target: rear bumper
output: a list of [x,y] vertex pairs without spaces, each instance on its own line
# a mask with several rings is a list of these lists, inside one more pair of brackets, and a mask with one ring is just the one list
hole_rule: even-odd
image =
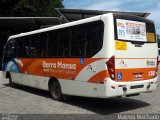
[[153,79],[140,81],[128,82],[116,82],[112,80],[109,78],[106,79],[105,86],[106,86],[105,89],[106,87],[105,92],[105,96],[108,97],[123,96],[134,94],[146,92],[150,92],[155,90],[157,85],[158,75],[157,77]]

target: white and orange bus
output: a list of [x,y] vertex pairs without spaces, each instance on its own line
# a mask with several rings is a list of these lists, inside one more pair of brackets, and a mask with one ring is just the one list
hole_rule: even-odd
[[89,97],[106,98],[120,96],[126,96],[138,94],[144,92],[150,92],[156,89],[158,75],[157,74],[157,67],[158,49],[156,40],[156,36],[154,24],[152,21],[145,18],[121,14],[115,14],[109,13],[89,18],[51,27],[25,33],[23,33],[9,37],[9,38],[4,50],[3,65],[3,78],[9,78],[9,83],[11,84],[15,83],[40,89],[50,91],[54,100],[61,100],[64,95],[79,96]]

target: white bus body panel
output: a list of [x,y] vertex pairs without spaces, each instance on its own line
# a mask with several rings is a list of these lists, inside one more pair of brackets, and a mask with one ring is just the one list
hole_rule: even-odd
[[[155,90],[157,83],[157,77],[153,79],[149,80],[140,81],[126,82],[117,82],[110,79],[110,77],[109,77],[104,80],[104,84],[96,83],[91,83],[87,82],[88,78],[95,74],[97,72],[95,71],[107,70],[106,61],[111,57],[112,57],[114,54],[116,58],[122,58],[122,59],[115,59],[116,69],[124,69],[122,68],[124,67],[119,64],[121,60],[124,58],[135,58],[133,57],[140,58],[146,57],[150,58],[153,56],[157,56],[156,48],[155,45],[151,44],[144,44],[143,46],[143,51],[141,46],[139,49],[137,46],[136,50],[134,45],[130,43],[127,43],[127,47],[130,48],[126,51],[121,51],[115,50],[114,25],[113,14],[109,13],[104,15],[90,18],[87,19],[74,22],[43,29],[44,30],[38,30],[33,32],[25,33],[20,35],[16,35],[9,38],[20,37],[31,34],[35,34],[41,32],[49,31],[49,30],[62,28],[76,25],[94,21],[101,20],[104,22],[104,27],[103,45],[102,49],[92,58],[106,58],[97,62],[97,61],[91,64],[93,66],[98,70],[94,71],[96,72],[91,74],[85,75],[86,73],[82,70],[78,76],[77,75],[77,80],[68,80],[58,79],[59,82],[61,86],[62,93],[68,95],[82,96],[91,97],[95,97],[104,98],[120,96],[144,92],[149,92]],[[13,77],[13,82],[20,84],[22,84],[28,86],[45,90],[49,90],[49,88],[48,83],[50,78],[48,77],[39,76],[24,74],[11,73],[12,79]],[[125,69],[132,68],[136,68],[141,67],[145,68],[146,64],[145,64],[144,60],[127,59],[126,62],[127,66],[125,66]],[[131,89],[131,86],[135,86],[137,85],[141,85],[145,86],[143,88]],[[123,86],[127,87],[127,91],[124,91]],[[3,72],[3,76],[6,77],[6,72]],[[150,49],[149,51],[145,52],[144,50],[148,50],[146,49]],[[150,88],[147,88],[148,85],[150,85]],[[155,62],[157,61],[150,59]],[[144,56],[141,55],[143,54]],[[132,64],[135,63],[137,64]]]

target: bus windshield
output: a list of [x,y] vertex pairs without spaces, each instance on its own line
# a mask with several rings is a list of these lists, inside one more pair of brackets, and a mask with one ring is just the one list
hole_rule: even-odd
[[152,21],[137,17],[129,16],[116,16],[114,20],[115,24],[115,36],[116,40],[128,41],[139,42],[151,43],[156,42],[156,37],[154,23]]

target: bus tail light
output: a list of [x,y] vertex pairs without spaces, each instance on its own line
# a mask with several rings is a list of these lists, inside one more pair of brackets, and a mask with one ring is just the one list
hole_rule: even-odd
[[159,56],[157,56],[157,67],[158,69],[159,61]]
[[157,74],[155,75],[158,75],[158,71],[159,63],[159,56],[157,56],[157,61],[156,72]]
[[114,80],[115,80],[115,56],[112,56],[106,63],[109,73],[111,79]]

